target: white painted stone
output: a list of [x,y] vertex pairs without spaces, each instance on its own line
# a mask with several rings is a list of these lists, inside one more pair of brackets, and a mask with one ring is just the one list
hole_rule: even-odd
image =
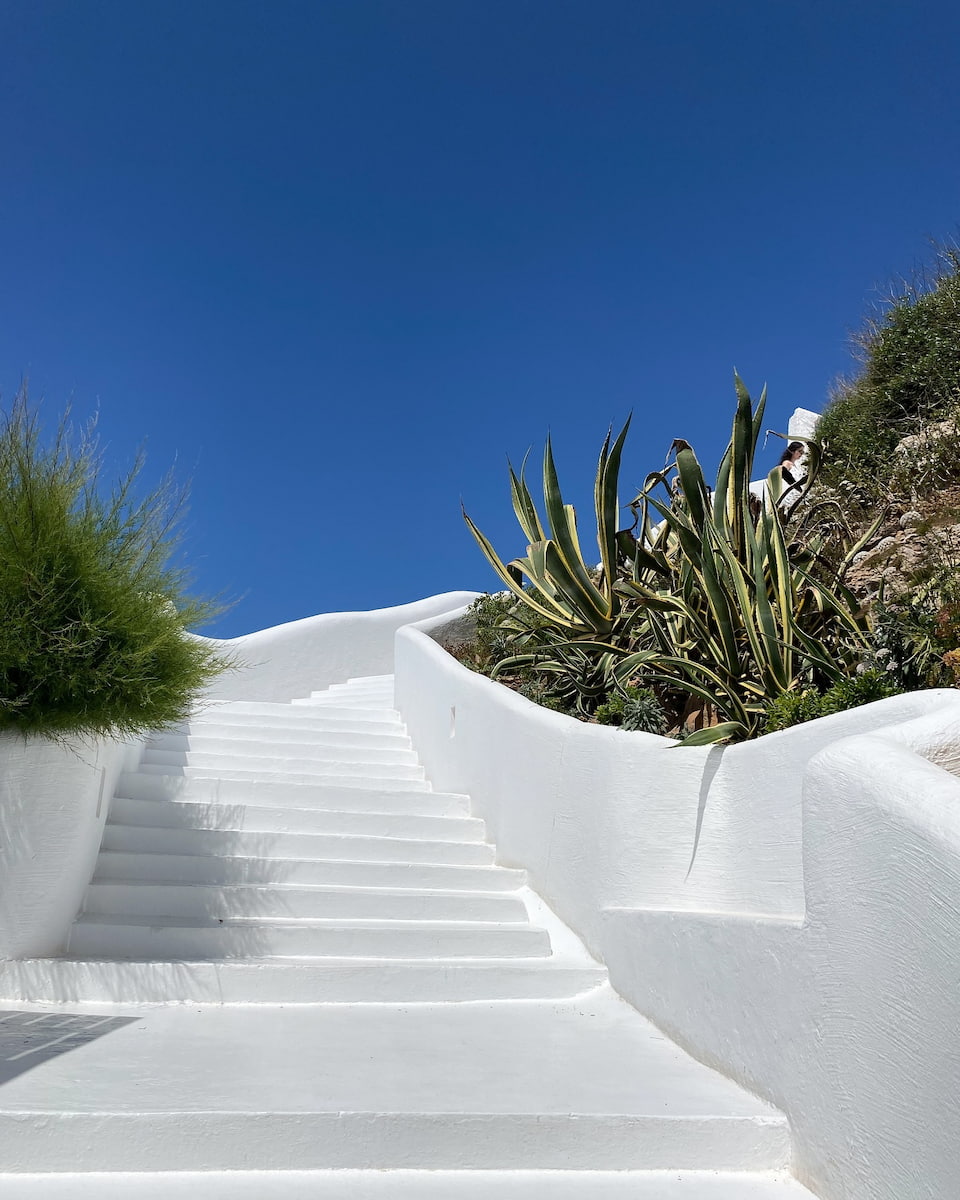
[[8,1077],[0,1094],[0,1170],[136,1169],[425,1168],[783,1170],[789,1158],[789,1132],[781,1115],[681,1052],[607,989],[573,1002],[394,1006],[332,1006],[312,1010],[172,1009],[136,1010],[129,1023],[112,1025],[64,1054],[38,1052],[30,1070]]
[[197,916],[230,920],[240,917],[332,918],[381,921],[402,920],[526,922],[528,914],[520,895],[431,889],[410,889],[275,886],[241,885],[230,887],[202,884],[115,883],[101,882],[89,886],[84,903],[85,914]]
[[496,842],[501,862],[526,866],[532,884],[608,966],[617,990],[699,1057],[745,1083],[786,1111],[794,1129],[797,1172],[827,1200],[952,1200],[956,1193],[960,1116],[956,1085],[960,1064],[949,1051],[959,1020],[960,938],[960,695],[953,691],[924,692],[891,699],[735,747],[682,750],[649,736],[588,726],[542,709],[458,665],[418,628],[398,632],[396,702],[436,785],[468,792]]
[[327,957],[304,960],[283,959],[138,962],[49,959],[0,962],[0,994],[17,1003],[83,1004],[85,1012],[111,1013],[116,1005],[306,1006],[314,1009],[322,1003],[401,1004],[563,999],[585,993],[607,982],[605,970],[585,959],[575,963],[555,957],[531,959],[364,959]]
[[[734,803],[757,770],[756,758],[717,764],[712,751],[681,762],[661,739],[592,728],[582,745],[525,703],[447,661],[421,633],[400,633],[401,679],[351,679],[373,656],[392,666],[383,646],[399,623],[394,612],[320,618],[239,640],[252,667],[245,691],[217,690],[188,725],[153,738],[136,770],[123,771],[85,908],[71,934],[70,957],[0,962],[0,994],[22,1003],[82,1004],[111,1021],[132,1001],[134,1022],[41,1058],[0,1086],[0,1170],[100,1169],[311,1170],[309,1185],[328,1195],[352,1172],[348,1195],[392,1181],[401,1195],[429,1197],[449,1168],[482,1168],[458,1177],[467,1195],[508,1197],[621,1194],[703,1198],[803,1194],[780,1172],[790,1159],[784,1116],[689,1058],[603,988],[606,973],[525,883],[525,861],[555,904],[606,950],[613,917],[601,899],[684,894],[665,799],[638,849],[638,825],[664,784],[688,806],[675,831],[690,835],[689,782],[700,787],[698,860],[683,881],[690,916],[708,895],[721,900],[729,921],[748,895],[763,899],[762,911],[794,929],[803,906],[803,857],[782,845],[753,844],[737,855],[737,836],[763,813],[759,798],[741,814]],[[455,777],[478,782],[478,810],[503,836],[499,867]],[[428,783],[393,704],[413,714],[436,777]],[[660,842],[673,857],[653,884],[635,869]],[[773,838],[775,820],[801,814],[798,794],[781,802],[760,832]],[[837,735],[784,743],[799,764]],[[627,978],[629,957],[614,937],[608,950],[620,976]],[[643,791],[611,804],[621,783],[636,789],[638,768]],[[262,1176],[265,1186],[287,1187],[286,1176]],[[477,706],[474,682],[493,690]],[[440,613],[442,597],[417,610]],[[38,1022],[68,1019],[63,1008]],[[632,1177],[598,1175],[614,1166]],[[334,678],[328,693],[306,696]]]
[[234,806],[280,807],[290,810],[380,812],[466,815],[469,810],[468,798],[462,794],[426,790],[422,787],[408,788],[363,786],[363,781],[353,780],[349,787],[320,783],[294,783],[284,780],[197,778],[130,771],[121,774],[117,787],[119,796],[138,799],[212,803]]
[[812,1194],[786,1174],[770,1172],[606,1171],[361,1171],[340,1170],[312,1172],[286,1171],[275,1172],[109,1173],[38,1175],[0,1175],[0,1190],[6,1200],[197,1200],[369,1200],[810,1200]]
[[0,735],[0,959],[56,954],[64,947],[69,928],[93,870],[113,790],[126,759],[140,747],[94,739],[73,739],[60,744],[46,739],[4,733]]
[[483,841],[485,836],[483,822],[476,818],[446,815],[412,815],[401,812],[322,810],[305,808],[257,807],[252,805],[147,799],[143,800],[114,797],[110,809],[112,821],[121,824],[228,831],[338,834],[396,837],[407,840],[422,839],[429,841]]
[[403,606],[367,612],[323,614],[229,640],[216,641],[217,647],[233,655],[240,667],[217,680],[208,691],[209,701],[237,700],[286,701],[355,677],[381,674],[393,671],[393,636],[399,627],[455,608],[474,600],[475,593],[451,592]]
[[788,422],[788,437],[795,438],[813,439],[816,435],[816,429],[821,414],[798,406],[793,412]]

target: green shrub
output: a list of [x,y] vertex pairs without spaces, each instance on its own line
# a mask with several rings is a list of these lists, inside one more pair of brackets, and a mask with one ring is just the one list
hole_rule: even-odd
[[506,615],[494,618],[511,651],[488,672],[505,682],[533,671],[566,711],[588,719],[616,690],[631,684],[651,685],[675,727],[698,726],[692,744],[755,736],[762,728],[767,699],[802,684],[822,688],[858,663],[867,641],[868,623],[843,579],[858,546],[840,540],[836,563],[820,563],[818,534],[802,528],[802,503],[818,475],[820,445],[809,441],[807,477],[787,492],[779,466],[769,473],[762,503],[751,494],[750,485],[765,408],[765,392],[755,407],[741,380],[735,376],[737,403],[730,443],[710,488],[691,445],[680,438],[673,443],[674,462],[648,477],[641,492],[629,506],[635,518],[630,529],[618,529],[618,471],[629,422],[615,439],[609,432],[600,453],[593,491],[600,570],[592,567],[579,542],[575,509],[564,504],[549,439],[543,464],[544,521],[523,476],[509,469],[514,512],[527,542],[527,554],[505,562],[465,512],[464,517],[482,552],[512,594]]
[[169,561],[177,546],[176,528],[184,497],[169,478],[148,496],[138,500],[136,492],[142,460],[107,494],[101,488],[101,461],[92,427],[76,432],[64,418],[52,440],[47,441],[23,391],[0,423],[0,729],[58,737],[75,734],[131,735],[183,720],[204,685],[229,663],[207,643],[188,634],[185,627],[209,618],[217,608],[184,595],[185,573]]
[[813,688],[800,691],[786,692],[775,698],[767,707],[764,733],[770,733],[812,720],[824,715],[822,707],[823,696]]
[[616,692],[597,708],[595,716],[598,723],[618,726],[627,731],[639,731],[662,735],[666,733],[669,723],[666,712],[652,689],[627,685],[622,692]]
[[915,432],[924,420],[930,420],[955,405],[960,377],[960,251],[955,247],[940,247],[933,276],[902,287],[879,316],[869,321],[857,339],[863,365],[861,373],[853,380],[840,385],[818,425],[817,435],[825,447],[822,482],[835,486],[844,480],[860,484],[875,495],[891,471],[891,452],[901,439]]
[[822,717],[868,704],[900,693],[903,689],[897,686],[883,670],[871,669],[838,681],[822,694],[812,689],[783,693],[767,706],[764,732],[769,733]]

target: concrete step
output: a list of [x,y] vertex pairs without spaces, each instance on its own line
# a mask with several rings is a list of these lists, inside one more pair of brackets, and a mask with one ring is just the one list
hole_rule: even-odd
[[110,809],[110,822],[157,827],[227,831],[370,835],[396,838],[453,841],[483,841],[485,834],[484,823],[481,819],[459,816],[411,815],[393,812],[365,812],[253,806],[243,804],[205,803],[201,801],[143,800],[115,796]]
[[302,810],[405,813],[410,815],[459,816],[469,815],[469,798],[462,794],[386,787],[364,787],[362,778],[353,780],[349,786],[309,783],[291,783],[283,780],[231,779],[222,780],[218,777],[195,778],[159,773],[128,772],[120,775],[116,795],[132,799],[241,804]]
[[265,720],[280,718],[285,722],[296,723],[300,721],[329,723],[339,720],[367,725],[385,723],[393,727],[403,723],[397,711],[377,708],[365,716],[352,708],[337,710],[336,706],[331,706],[297,705],[293,701],[281,702],[257,701],[230,701],[217,704],[201,704],[190,714],[189,723],[212,718],[218,720],[225,718],[232,720],[254,719]]
[[528,920],[526,908],[520,896],[508,893],[458,892],[450,890],[325,887],[266,886],[250,885],[224,886],[196,884],[118,883],[99,882],[89,886],[84,903],[85,913],[178,916],[201,916],[211,918],[333,918],[353,920],[416,920],[508,922],[522,923]]
[[138,768],[139,773],[180,776],[186,778],[271,782],[312,784],[317,786],[338,787],[352,786],[370,789],[385,789],[422,790],[427,788],[422,768],[416,767],[382,765],[374,767],[360,763],[341,762],[328,764],[325,770],[321,764],[312,764],[308,770],[286,770],[282,760],[277,760],[270,769],[257,769],[233,766],[226,768],[183,766],[143,763]]
[[327,691],[313,692],[308,697],[298,698],[312,703],[354,706],[394,710],[394,689],[376,688],[339,689],[335,687]]
[[385,1171],[346,1170],[324,1171],[138,1172],[0,1175],[0,1192],[6,1200],[247,1200],[391,1200],[816,1200],[811,1193],[785,1172],[646,1171],[519,1171],[483,1170],[424,1171],[401,1169]]
[[229,708],[221,707],[196,711],[187,723],[169,728],[168,733],[184,733],[191,730],[204,731],[209,727],[214,728],[224,727],[234,730],[250,729],[287,731],[297,735],[301,732],[323,732],[369,734],[405,734],[406,728],[398,714],[383,712],[372,718],[359,717],[353,712],[343,715],[324,710],[295,707],[288,704],[251,705],[247,702],[237,702]]
[[322,747],[315,749],[307,748],[301,753],[283,753],[278,746],[268,754],[246,753],[214,753],[195,751],[170,751],[148,748],[142,752],[140,769],[150,765],[168,766],[172,768],[208,768],[212,771],[226,770],[232,773],[238,770],[253,773],[275,774],[279,772],[330,774],[374,774],[380,777],[423,778],[424,774],[413,751],[377,748],[361,749]]
[[320,713],[326,716],[335,715],[344,720],[357,719],[364,719],[372,721],[399,720],[401,715],[391,706],[378,705],[368,701],[359,701],[352,703],[345,700],[336,701],[307,698],[298,698],[290,702],[293,709],[302,708],[315,714]]
[[528,958],[549,956],[551,948],[547,931],[527,924],[479,922],[300,920],[148,916],[84,913],[73,924],[67,951],[72,958],[141,960],[296,957],[485,958]]
[[327,957],[309,960],[237,960],[132,962],[70,959],[0,960],[0,995],[6,1002],[96,1005],[102,1014],[104,1005],[284,1005],[318,1006],[332,1003],[377,1004],[443,1003],[559,999],[578,996],[606,983],[606,970],[595,964],[562,962],[555,957],[531,959],[367,959]]
[[168,732],[154,735],[147,744],[150,749],[174,751],[190,750],[220,753],[249,752],[269,754],[273,746],[279,754],[302,753],[305,749],[317,747],[346,748],[363,750],[375,748],[392,749],[411,749],[411,741],[408,735],[399,731],[357,732],[334,730],[304,730],[284,728],[256,728],[224,724],[193,726],[181,732]]
[[103,850],[98,857],[94,881],[197,883],[228,885],[249,883],[264,885],[272,884],[494,891],[512,891],[526,884],[525,871],[492,866],[468,866],[449,864],[397,862],[312,860],[193,854],[183,855]]
[[394,682],[393,677],[368,677],[349,680],[344,683],[337,683],[330,685],[325,689],[311,691],[310,696],[344,695],[351,696],[379,695],[393,696]]
[[234,856],[322,861],[363,861],[468,865],[493,865],[493,848],[482,842],[437,841],[343,834],[313,834],[182,829],[117,824],[110,820],[104,830],[102,849],[134,853],[211,856]]
[[77,1014],[71,1029],[62,1010],[51,1015],[50,1028],[16,1017],[8,1034],[23,1055],[25,1036],[34,1040],[35,1052],[9,1073],[0,1096],[0,1171],[133,1170],[533,1170],[786,1171],[791,1151],[785,1117],[692,1059],[605,989],[570,1001],[442,1005],[329,1005],[318,1008],[143,1007],[124,1014]]

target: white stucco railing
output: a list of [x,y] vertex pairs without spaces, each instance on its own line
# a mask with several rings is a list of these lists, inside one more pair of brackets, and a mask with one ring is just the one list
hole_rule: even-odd
[[206,692],[210,701],[246,700],[283,702],[352,678],[393,672],[394,632],[403,625],[425,619],[469,603],[478,594],[460,591],[442,594],[405,605],[370,611],[320,614],[231,639],[215,640],[217,646],[233,656],[238,668],[221,675]]
[[527,868],[533,885],[605,963],[619,991],[694,1054],[758,1091],[787,1112],[795,1132],[796,1171],[824,1200],[947,1200],[955,1195],[960,1139],[956,1029],[960,1027],[960,782],[952,772],[960,760],[960,693],[948,689],[900,696],[733,747],[680,749],[657,737],[588,725],[548,711],[459,665],[428,636],[444,617],[397,631],[396,700],[435,787],[470,792],[476,814],[486,819],[502,862]]

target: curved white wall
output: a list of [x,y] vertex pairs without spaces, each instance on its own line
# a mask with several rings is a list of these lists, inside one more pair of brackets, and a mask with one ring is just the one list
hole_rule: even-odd
[[[137,763],[142,743],[120,743],[94,739],[57,742],[0,734],[0,958],[52,957],[62,950],[94,869],[109,805],[121,770]],[[371,612],[323,614],[218,644],[236,657],[239,666],[211,685],[206,698],[285,701],[357,675],[390,673],[393,669],[393,644],[396,628],[473,601],[476,593],[454,592],[398,607]]]
[[95,866],[107,813],[120,770],[139,753],[140,744],[78,739],[57,743],[45,739],[0,733],[0,958],[28,958],[54,956],[62,950]]
[[960,761],[960,692],[934,691],[899,697],[729,748],[677,749],[661,739],[588,725],[554,714],[463,668],[427,637],[428,622],[397,633],[396,699],[435,786],[470,792],[476,812],[488,821],[501,861],[527,867],[533,884],[604,960],[620,992],[697,1055],[760,1092],[786,1111],[794,1128],[798,1175],[827,1200],[954,1200],[960,1163],[959,1057],[953,1048],[960,1017],[960,784],[949,771]]
[[387,674],[393,671],[394,634],[398,628],[470,603],[478,594],[463,591],[446,593],[405,605],[372,611],[320,614],[232,639],[215,641],[217,646],[233,656],[237,666],[212,683],[207,692],[207,698],[216,701],[234,700],[287,701],[357,676]]

